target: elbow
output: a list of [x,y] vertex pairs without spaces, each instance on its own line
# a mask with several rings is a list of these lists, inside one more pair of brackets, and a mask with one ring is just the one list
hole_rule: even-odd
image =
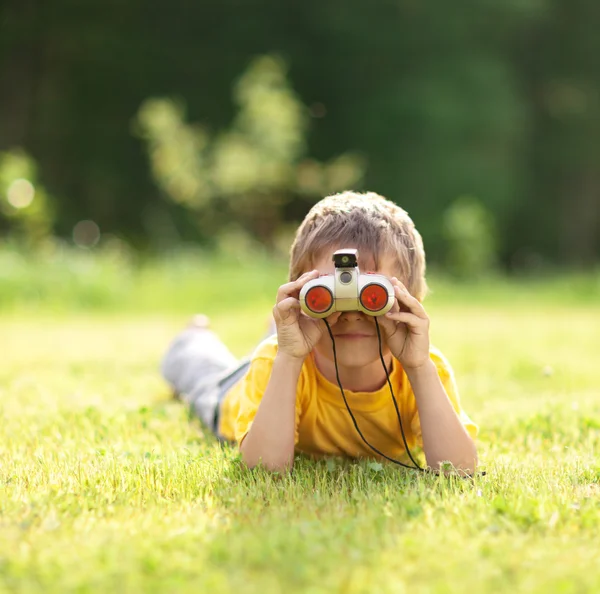
[[453,462],[446,460],[444,460],[433,466],[434,472],[448,476],[457,475],[463,477],[472,477],[475,473],[477,469],[477,460],[457,462]]
[[293,465],[289,464],[265,463],[262,459],[255,463],[246,463],[246,465],[249,470],[253,470],[257,468],[262,468],[267,471],[273,474],[283,474],[288,472],[292,470]]
[[243,456],[242,455],[242,460],[249,470],[253,470],[256,468],[262,468],[273,474],[284,473],[292,470],[293,466],[293,463],[289,461],[269,460],[262,458],[255,459],[251,458],[249,459]]
[[478,458],[476,449],[473,446],[473,451],[467,455],[457,461],[454,465],[454,472],[462,476],[473,476],[477,470],[478,464]]
[[473,476],[477,470],[479,462],[476,448],[474,443],[472,449],[461,456],[457,456],[452,459],[439,459],[434,464],[428,465],[435,471],[441,473],[447,476],[451,475],[468,476]]
[[262,468],[272,473],[284,473],[292,470],[294,457],[293,454],[289,455],[278,455],[275,453],[264,454],[264,453],[259,454],[251,451],[249,447],[244,447],[244,441],[240,445],[240,449],[242,461],[248,469],[252,470],[258,467]]
[[458,464],[453,467],[452,471],[451,471],[446,474],[457,474],[463,477],[470,477],[474,476],[477,470],[478,460],[474,459],[475,460],[465,461]]

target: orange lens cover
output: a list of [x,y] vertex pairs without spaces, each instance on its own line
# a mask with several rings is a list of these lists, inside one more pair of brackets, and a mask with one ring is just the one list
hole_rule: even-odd
[[312,311],[316,313],[322,313],[330,309],[333,302],[333,297],[329,289],[323,286],[315,286],[306,293],[305,300],[307,307]]
[[368,310],[374,312],[383,309],[388,302],[388,294],[386,290],[382,285],[376,284],[369,284],[362,289],[360,296],[360,301],[363,307]]

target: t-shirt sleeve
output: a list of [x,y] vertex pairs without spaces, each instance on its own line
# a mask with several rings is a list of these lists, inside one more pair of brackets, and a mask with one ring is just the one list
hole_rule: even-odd
[[[436,367],[439,376],[446,393],[461,422],[471,437],[475,439],[479,430],[478,426],[474,423],[463,409],[461,405],[460,399],[453,369],[445,357],[438,351],[432,349],[430,356]],[[420,420],[418,413],[415,408],[415,413],[412,419],[411,426],[412,431],[416,438],[419,445],[422,446],[422,438]]]
[[[271,376],[273,364],[273,359],[259,357],[252,360],[249,370],[242,381],[238,412],[234,425],[235,440],[240,444],[249,431],[256,415]],[[301,372],[296,393],[295,426],[295,445],[299,439],[299,426],[301,410],[301,399],[303,375]]]

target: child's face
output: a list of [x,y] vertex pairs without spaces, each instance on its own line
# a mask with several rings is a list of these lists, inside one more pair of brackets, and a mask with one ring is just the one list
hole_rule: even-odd
[[[379,360],[379,343],[374,318],[358,311],[342,312],[336,323],[331,325],[331,330],[335,340],[337,359],[338,365],[355,368],[363,367]],[[359,255],[359,269],[361,273],[368,272],[374,272],[389,277],[398,276],[397,268],[391,257],[384,257],[379,259],[379,269],[375,268],[374,258]],[[314,347],[319,355],[333,361],[333,350],[329,333],[325,332],[320,340]],[[331,254],[318,259],[313,267],[322,274],[333,274],[335,269]],[[382,351],[385,356],[389,351],[382,339]]]

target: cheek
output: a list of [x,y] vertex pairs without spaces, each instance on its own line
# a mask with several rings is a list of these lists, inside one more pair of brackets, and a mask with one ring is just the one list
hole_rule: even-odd
[[333,351],[331,339],[328,334],[324,334],[321,338],[316,344],[314,348],[321,356],[324,356],[329,359],[333,360]]

